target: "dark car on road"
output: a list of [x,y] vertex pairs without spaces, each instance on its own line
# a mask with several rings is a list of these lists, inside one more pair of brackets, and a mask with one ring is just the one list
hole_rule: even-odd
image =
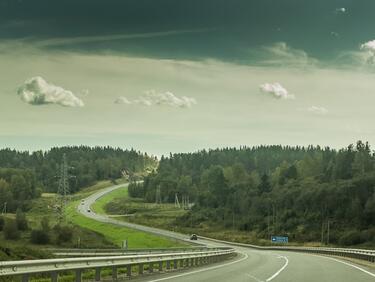
[[190,236],[190,240],[197,240],[198,238],[196,234],[193,234]]

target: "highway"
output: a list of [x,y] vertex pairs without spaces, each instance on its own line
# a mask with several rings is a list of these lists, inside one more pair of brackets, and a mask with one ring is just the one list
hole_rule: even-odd
[[[137,281],[183,281],[242,282],[240,281],[267,282],[272,281],[281,282],[375,282],[375,269],[372,267],[361,266],[346,260],[317,255],[280,251],[272,251],[256,250],[242,247],[232,246],[239,254],[235,259],[211,265],[205,267],[193,268],[181,271],[141,277],[133,279]],[[104,195],[125,185],[117,185],[102,190],[86,198],[78,207],[79,212],[88,217],[99,221],[128,227],[160,235],[183,240],[189,240],[186,235],[168,231],[124,222],[102,215],[95,214],[90,207],[95,201]],[[218,243],[206,240],[198,240],[199,244],[204,244],[210,246],[230,246],[223,243]]]

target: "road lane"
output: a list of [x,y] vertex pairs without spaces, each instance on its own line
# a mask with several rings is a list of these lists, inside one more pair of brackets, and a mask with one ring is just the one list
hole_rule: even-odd
[[[317,255],[289,252],[256,250],[243,247],[232,246],[221,243],[204,240],[198,240],[199,243],[213,247],[233,247],[240,255],[233,260],[212,265],[202,268],[194,268],[170,273],[158,274],[136,278],[137,281],[186,281],[239,282],[243,281],[252,282],[344,282],[375,282],[375,270],[364,267],[350,264],[331,258]],[[102,190],[86,198],[78,207],[79,212],[88,217],[99,221],[122,226],[173,238],[181,240],[190,241],[187,235],[139,225],[117,220],[103,215],[98,215],[91,210],[91,206],[97,199],[114,190],[125,186],[123,185],[117,185]]]

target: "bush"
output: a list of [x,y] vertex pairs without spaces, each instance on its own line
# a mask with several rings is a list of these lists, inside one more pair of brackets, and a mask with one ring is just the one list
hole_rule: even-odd
[[49,218],[47,217],[43,217],[40,224],[41,224],[41,227],[43,231],[48,232],[49,232],[50,228],[49,223]]
[[16,213],[16,220],[17,226],[19,230],[23,230],[23,231],[28,229],[28,224],[25,213],[22,212],[21,209],[18,209]]
[[20,234],[19,233],[18,227],[16,221],[8,219],[5,222],[3,230],[5,239],[15,240],[18,239]]
[[363,243],[361,236],[361,232],[357,231],[348,231],[350,232],[346,232],[340,237],[339,242],[339,244],[345,246],[357,245],[358,244]]
[[4,217],[0,216],[0,231],[2,231],[4,227],[5,221],[4,222]]
[[55,227],[55,231],[57,236],[56,238],[56,242],[59,244],[66,242],[70,242],[72,240],[73,234],[73,230],[71,227],[67,226],[56,225]]
[[31,233],[31,242],[35,244],[45,244],[49,243],[49,239],[50,240],[48,232],[47,232],[43,230],[33,230]]

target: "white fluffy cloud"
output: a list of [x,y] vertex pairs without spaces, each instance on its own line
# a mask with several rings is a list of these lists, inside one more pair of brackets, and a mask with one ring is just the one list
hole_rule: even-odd
[[126,97],[121,96],[117,98],[116,99],[114,102],[116,104],[131,104],[131,100],[130,102]]
[[38,77],[33,77],[27,80],[17,89],[17,93],[21,98],[25,102],[34,105],[53,104],[57,104],[62,106],[71,107],[83,107],[84,105],[83,101],[75,96],[71,91],[63,89],[63,88],[52,84],[47,82],[42,77],[36,76]]
[[319,115],[325,115],[329,112],[328,111],[326,108],[317,106],[312,106],[307,109],[307,110],[312,113]]
[[288,90],[283,87],[280,83],[276,82],[274,83],[265,83],[260,85],[260,89],[262,93],[270,94],[271,95],[275,98],[284,99],[294,99],[295,97],[294,95],[289,93]]
[[346,13],[347,11],[347,9],[343,7],[339,8],[337,8],[335,9],[335,13]]
[[168,92],[159,93],[154,90],[146,91],[145,95],[141,96],[136,99],[131,101],[124,97],[118,97],[115,101],[116,104],[137,104],[146,106],[159,105],[164,105],[173,107],[184,108],[189,108],[197,103],[195,99],[191,97],[184,96],[180,97],[175,96],[172,92],[166,91]]
[[360,50],[364,51],[366,52],[365,59],[367,64],[373,64],[375,61],[375,40],[371,40],[371,41],[366,42],[360,45]]
[[193,98],[184,96],[180,97],[175,96],[173,93],[168,91],[163,93],[158,93],[154,90],[150,90],[146,92],[146,99],[149,99],[153,104],[160,105],[166,105],[174,107],[188,108],[195,104],[196,104],[196,100]]
[[375,51],[375,40],[371,40],[373,41],[369,41],[365,43],[361,44],[360,49],[363,50],[368,51],[374,53]]

